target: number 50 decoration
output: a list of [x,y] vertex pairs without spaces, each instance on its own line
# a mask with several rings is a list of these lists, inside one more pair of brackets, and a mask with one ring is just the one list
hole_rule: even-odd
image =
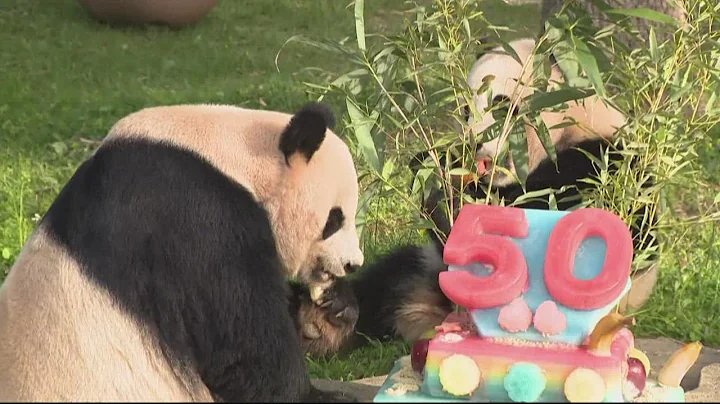
[[[630,274],[633,251],[632,239],[627,226],[619,217],[608,211],[595,208],[585,208],[568,213],[558,220],[551,232],[544,258],[544,282],[550,296],[559,303],[573,310],[590,310],[602,308],[617,299],[626,286]],[[465,266],[474,263],[493,266],[492,274],[481,278],[465,271],[447,271],[440,274],[439,283],[442,290],[451,301],[470,310],[489,309],[505,305],[525,292],[529,286],[528,264],[522,251],[511,238],[522,239],[527,238],[530,230],[525,210],[520,208],[468,204],[464,205],[449,236],[444,252],[444,262],[449,265]],[[585,239],[595,236],[602,238],[607,246],[602,272],[592,279],[579,279],[573,274],[576,253]]]

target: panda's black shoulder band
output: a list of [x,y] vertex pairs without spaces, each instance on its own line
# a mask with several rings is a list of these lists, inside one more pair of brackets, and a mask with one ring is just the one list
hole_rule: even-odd
[[308,162],[318,149],[324,140],[326,130],[334,128],[335,124],[335,117],[331,109],[326,104],[314,102],[307,104],[295,113],[280,137],[279,147],[288,163],[291,156],[297,153],[302,153]]

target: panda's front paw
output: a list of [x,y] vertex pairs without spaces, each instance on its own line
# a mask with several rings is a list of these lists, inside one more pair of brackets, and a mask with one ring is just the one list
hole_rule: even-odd
[[341,352],[346,347],[351,346],[355,327],[359,314],[358,304],[353,291],[349,284],[344,279],[339,279],[331,286],[323,291],[316,303],[308,297],[301,302],[298,319],[300,331],[306,352],[314,356],[326,356]]
[[324,310],[327,321],[338,327],[345,326],[354,329],[358,319],[359,313],[359,309],[354,292],[348,282],[339,277],[331,287],[325,290],[320,299],[319,304],[320,308]]

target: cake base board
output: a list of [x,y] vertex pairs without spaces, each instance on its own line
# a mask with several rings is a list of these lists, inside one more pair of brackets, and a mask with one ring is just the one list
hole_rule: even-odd
[[408,355],[397,360],[385,381],[377,391],[375,396],[370,401],[377,402],[405,402],[409,403],[434,402],[452,403],[455,402],[469,402],[465,399],[455,399],[443,397],[434,397],[420,392],[420,386],[421,382],[417,385],[418,391],[407,391],[398,396],[393,396],[386,392],[398,382],[392,378],[401,370],[403,360],[410,360]]

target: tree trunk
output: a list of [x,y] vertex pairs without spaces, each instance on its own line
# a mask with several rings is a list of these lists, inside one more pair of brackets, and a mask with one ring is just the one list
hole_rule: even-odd
[[[681,21],[685,18],[683,10],[679,7],[674,0],[605,0],[608,5],[615,8],[649,8],[664,13]],[[544,31],[545,22],[549,16],[558,12],[563,7],[563,0],[542,0],[541,15],[541,26]],[[595,22],[596,26],[601,27],[605,26],[608,22],[603,14],[594,6],[590,0],[576,0],[587,9],[590,16]],[[633,18],[641,37],[647,40],[650,25],[655,24],[645,19]],[[626,34],[616,38],[627,44],[631,49],[637,47],[644,45],[641,43],[637,43],[637,38],[630,38]],[[662,33],[656,31],[657,40],[661,42],[670,38],[670,33]]]

